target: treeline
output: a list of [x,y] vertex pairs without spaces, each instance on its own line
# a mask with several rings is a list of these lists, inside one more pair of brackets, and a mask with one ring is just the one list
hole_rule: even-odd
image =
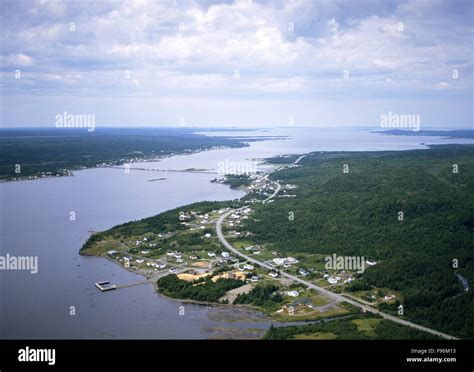
[[277,292],[279,288],[277,285],[269,283],[265,284],[259,284],[251,291],[247,293],[243,294],[239,294],[234,301],[234,304],[248,304],[260,307],[267,310],[271,311],[282,305],[283,299],[280,293]]
[[231,188],[238,188],[244,186],[249,186],[251,183],[249,176],[245,175],[234,175],[228,174],[230,175],[226,175],[226,180],[225,178],[224,184],[228,184]]
[[[332,255],[363,256],[368,260],[377,261],[377,265],[368,268],[359,280],[353,283],[352,290],[370,289],[376,287],[400,291],[407,318],[460,337],[474,337],[474,303],[470,294],[466,292],[454,272],[459,272],[472,286],[474,282],[474,162],[474,147],[469,145],[436,146],[429,150],[393,152],[341,153],[313,153],[301,160],[302,167],[288,169],[271,174],[272,179],[297,185],[296,198],[278,200],[274,203],[263,206],[256,205],[253,219],[247,221],[245,228],[251,232],[255,244],[271,244],[272,248],[285,254],[314,253]],[[287,214],[292,211],[294,217],[291,221]],[[457,173],[452,172],[456,164]],[[404,212],[401,220],[399,212]]]
[[399,339],[403,340],[424,339],[437,339],[439,338],[428,333],[394,323],[385,319],[381,319],[371,332],[367,332],[361,331],[353,321],[355,319],[365,320],[378,319],[370,315],[362,316],[354,316],[349,319],[340,319],[301,326],[277,327],[271,327],[264,336],[264,339],[278,339],[283,340],[292,339],[298,336],[304,336],[316,338],[321,333],[326,333],[331,334],[331,338],[348,340],[355,339]]
[[[239,147],[248,146],[243,141],[230,137],[214,137],[194,133],[196,129],[180,128],[96,128],[94,132],[89,132],[85,129],[74,129],[40,128],[38,129],[2,129],[0,133],[0,179],[4,178],[35,175],[41,172],[56,172],[62,169],[76,169],[80,167],[92,167],[100,163],[120,162],[121,159],[132,159],[137,157],[166,155],[187,150],[192,151],[211,148],[217,146]],[[21,164],[21,174],[15,174],[15,164]],[[250,138],[245,142],[258,140]]]
[[217,302],[219,298],[223,297],[227,291],[241,286],[244,284],[242,281],[234,279],[219,279],[213,282],[210,276],[190,282],[181,280],[175,275],[169,275],[158,279],[157,282],[160,292],[170,297],[181,299],[188,299],[206,302]]

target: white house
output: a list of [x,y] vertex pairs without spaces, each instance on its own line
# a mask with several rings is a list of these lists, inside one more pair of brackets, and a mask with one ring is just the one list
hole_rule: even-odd
[[291,291],[288,291],[287,294],[288,296],[293,297],[297,297],[299,296],[299,292],[295,290]]
[[229,258],[230,255],[229,252],[222,252],[222,257],[227,258]]
[[254,266],[249,264],[245,264],[243,267],[244,270],[253,270],[254,268]]
[[276,265],[283,265],[285,261],[283,258],[276,258],[272,260],[275,264]]

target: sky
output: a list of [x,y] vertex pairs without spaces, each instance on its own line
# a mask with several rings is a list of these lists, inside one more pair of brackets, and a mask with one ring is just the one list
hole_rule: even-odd
[[470,0],[391,1],[387,0],[292,0],[256,1],[246,0],[224,1],[199,0],[49,1],[1,0],[1,39],[0,50],[1,127],[54,126],[57,114],[94,115],[96,126],[226,126],[257,127],[286,126],[339,127],[351,126],[380,127],[380,116],[388,113],[419,116],[421,128],[442,127],[446,128],[473,127],[473,96],[474,2]]

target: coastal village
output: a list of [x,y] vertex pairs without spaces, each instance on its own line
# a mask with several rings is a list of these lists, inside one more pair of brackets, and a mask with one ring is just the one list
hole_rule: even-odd
[[[179,211],[174,217],[179,227],[174,231],[150,231],[142,235],[122,237],[118,240],[106,240],[100,247],[102,254],[129,270],[145,276],[148,282],[156,283],[159,278],[173,274],[180,280],[195,286],[202,284],[207,279],[216,282],[222,279],[236,279],[242,284],[225,292],[216,302],[229,305],[234,303],[239,296],[248,294],[258,287],[273,285],[280,301],[270,308],[264,308],[267,314],[278,320],[287,320],[296,319],[305,320],[342,315],[349,312],[346,304],[323,295],[317,291],[282,275],[282,271],[339,294],[345,286],[356,280],[356,273],[352,271],[324,269],[323,256],[319,262],[300,254],[295,257],[278,252],[264,245],[253,244],[251,233],[245,229],[245,223],[252,219],[255,203],[272,203],[275,197],[296,197],[297,187],[290,184],[282,184],[268,179],[269,173],[259,172],[247,176],[246,199],[238,209],[222,208],[204,212],[192,209]],[[359,299],[372,304],[394,301],[398,296],[393,293],[363,293]],[[262,265],[256,264],[225,248],[220,242],[216,233],[216,224],[223,216],[222,229],[226,240],[245,257],[250,257]],[[118,285],[101,286],[97,286],[101,291],[120,288]]]

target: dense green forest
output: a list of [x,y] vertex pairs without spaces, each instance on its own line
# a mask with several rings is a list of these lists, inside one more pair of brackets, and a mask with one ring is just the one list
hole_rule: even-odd
[[[474,337],[474,305],[472,289],[466,292],[456,273],[462,275],[472,287],[474,278],[474,146],[453,145],[449,146],[436,146],[429,150],[395,152],[313,153],[300,160],[301,167],[287,169],[272,174],[271,179],[298,185],[296,198],[280,199],[269,205],[257,207],[252,220],[248,220],[245,229],[250,230],[255,244],[270,244],[272,248],[288,254],[306,253],[333,254],[353,256],[359,255],[379,263],[367,269],[351,289],[388,288],[401,292],[406,319],[461,337]],[[387,312],[395,312],[397,304],[381,306]],[[290,211],[295,215],[292,221],[287,218]],[[403,220],[399,219],[399,211],[403,212]],[[455,268],[454,259],[459,264]]]
[[244,186],[248,186],[252,183],[247,175],[226,175],[226,179],[223,183],[228,185],[232,188],[238,188]]
[[349,318],[340,319],[319,323],[300,326],[278,327],[271,327],[264,336],[265,339],[292,339],[299,338],[316,339],[320,337],[323,339],[417,339],[432,339],[437,337],[430,334],[408,327],[397,324],[387,320],[370,315],[356,315]]
[[181,280],[175,275],[169,275],[159,278],[157,282],[160,292],[170,297],[181,299],[189,299],[197,301],[210,302],[217,302],[227,291],[241,286],[244,284],[241,280],[231,279],[218,279],[217,281],[213,282],[210,276],[190,282]]
[[[184,128],[98,128],[91,133],[84,129],[41,129],[0,129],[0,179],[37,175],[41,172],[61,173],[63,169],[76,169],[82,167],[93,167],[97,164],[104,163],[121,163],[121,161],[136,158],[160,156],[187,150],[191,151],[207,149],[217,146],[240,147],[246,145],[243,141],[228,137],[213,137],[195,133],[198,129]],[[21,174],[15,173],[15,164],[21,165]],[[264,139],[258,138],[245,138],[246,142]]]

